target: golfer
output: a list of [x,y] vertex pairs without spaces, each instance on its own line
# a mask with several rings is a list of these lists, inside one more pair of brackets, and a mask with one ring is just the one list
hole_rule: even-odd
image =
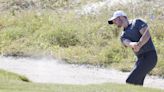
[[122,11],[116,11],[110,19],[109,17],[108,23],[110,24],[114,24],[119,27],[122,27],[123,29],[122,33],[120,37],[122,44],[126,47],[132,48],[133,51],[137,57],[137,61],[136,61],[134,69],[132,71],[126,81],[126,83],[137,85],[143,85],[144,81],[144,80],[146,76],[155,66],[157,62],[157,54],[153,43],[149,32],[149,28],[147,24],[141,19],[134,19],[130,21],[128,19],[127,15]]

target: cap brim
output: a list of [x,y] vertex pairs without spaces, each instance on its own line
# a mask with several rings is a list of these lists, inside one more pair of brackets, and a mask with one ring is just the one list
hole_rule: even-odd
[[113,20],[117,18],[118,17],[113,17],[108,20],[108,24],[113,24]]
[[113,22],[114,21],[110,20],[109,19],[108,24],[113,24]]

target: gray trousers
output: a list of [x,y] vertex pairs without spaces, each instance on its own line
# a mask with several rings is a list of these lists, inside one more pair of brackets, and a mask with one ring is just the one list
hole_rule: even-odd
[[138,59],[133,70],[132,71],[126,81],[126,83],[137,85],[143,85],[144,81],[144,80],[146,76],[155,66],[157,62],[157,55],[156,51],[149,51],[151,52],[147,52],[136,57],[138,58]]

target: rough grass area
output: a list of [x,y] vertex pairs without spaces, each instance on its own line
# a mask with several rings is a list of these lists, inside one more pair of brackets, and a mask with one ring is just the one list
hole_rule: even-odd
[[[109,26],[107,23],[109,16],[116,10],[120,9],[126,11],[130,19],[138,17],[144,18],[150,26],[150,31],[158,53],[158,64],[156,68],[150,73],[156,75],[164,76],[164,36],[163,32],[164,26],[164,21],[163,11],[164,1],[160,0],[157,1],[153,0],[143,0],[135,4],[133,2],[126,5],[117,5],[116,9],[110,8],[105,8],[100,11],[100,14],[94,15],[77,15],[74,9],[65,10],[64,8],[65,12],[56,11],[55,9],[47,8],[49,4],[52,7],[59,7],[57,6],[53,6],[53,4],[58,2],[50,3],[54,0],[41,0],[40,5],[44,1],[47,7],[43,8],[35,9],[28,9],[21,8],[24,3],[20,3],[19,0],[9,0],[5,1],[1,0],[1,6],[7,3],[12,7],[3,9],[6,12],[2,12],[0,16],[0,54],[3,55],[19,56],[48,55],[52,55],[57,58],[65,60],[69,63],[88,64],[107,66],[114,67],[124,71],[129,71],[133,65],[132,65],[136,59],[131,49],[124,48],[121,44],[119,40],[119,35],[121,30],[116,28],[115,26]],[[84,3],[91,2],[95,2],[96,0],[83,0],[79,1]],[[58,6],[63,7],[61,4],[70,0],[58,0],[61,1]],[[11,2],[17,2],[12,6]],[[19,9],[15,9],[14,7],[19,7]],[[38,5],[40,3],[34,2]]]

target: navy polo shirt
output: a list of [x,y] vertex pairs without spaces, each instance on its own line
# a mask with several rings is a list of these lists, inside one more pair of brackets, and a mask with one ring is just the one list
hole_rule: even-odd
[[[136,19],[132,20],[132,21],[128,26],[126,29],[125,28],[121,35],[121,41],[123,41],[123,39],[128,39],[133,42],[138,42],[142,36],[142,33],[141,35],[140,31],[142,28],[147,26],[147,22],[146,24],[142,19]],[[144,53],[155,50],[155,48],[151,38],[150,38],[147,43],[143,45],[139,51],[140,52],[135,53],[137,56]]]

